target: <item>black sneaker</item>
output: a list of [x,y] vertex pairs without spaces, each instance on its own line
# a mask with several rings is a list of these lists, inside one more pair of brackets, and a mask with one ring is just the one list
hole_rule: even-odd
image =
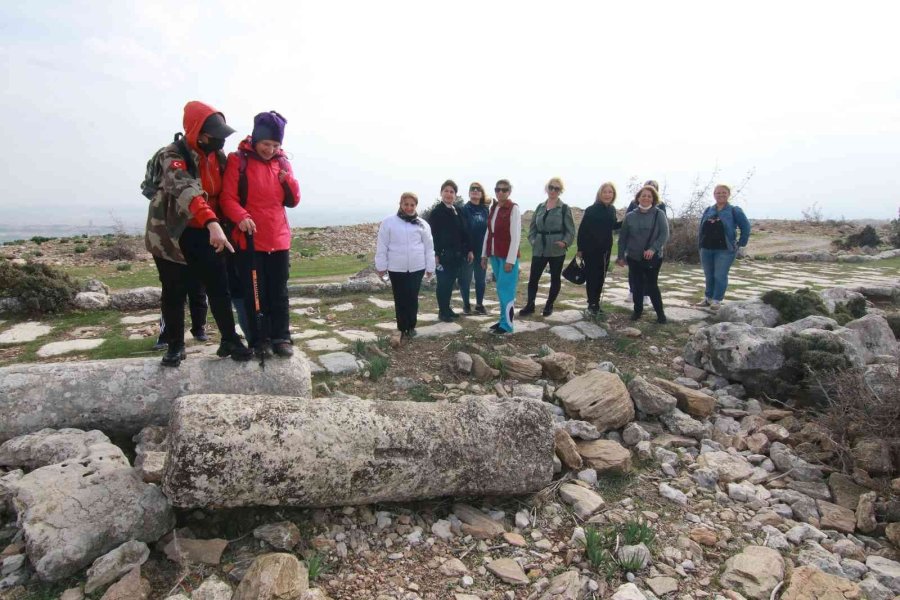
[[263,342],[253,346],[253,353],[255,357],[260,358],[273,358],[273,353],[271,345],[267,342]]
[[162,358],[161,363],[163,366],[172,367],[178,367],[185,358],[186,356],[184,346],[177,347],[170,347]]
[[192,335],[195,340],[202,342],[206,342],[210,339],[206,331],[205,327],[200,327],[195,333],[192,329]]
[[443,322],[448,323],[452,322],[454,319],[452,316],[448,315],[439,315],[439,321]]
[[542,316],[546,317],[552,315],[554,308],[552,304],[546,304],[542,312]]
[[475,309],[475,313],[483,315],[487,314],[486,308],[482,305],[476,305]]
[[465,305],[463,308],[462,313],[465,315],[469,315],[473,314],[470,305]]
[[492,331],[496,330],[500,328],[500,324],[498,323],[496,323],[492,325],[488,328]]
[[407,331],[407,337],[412,338],[416,337],[417,336],[417,332],[415,328],[414,328]]
[[449,316],[451,320],[456,320],[460,318],[460,314],[451,311],[448,316]]
[[154,345],[152,349],[155,351],[164,350],[168,349],[168,344],[165,340],[158,339],[156,343]]
[[657,323],[660,324],[665,324],[667,323],[667,319],[665,315],[666,314],[659,314],[657,317]]
[[632,314],[629,318],[630,321],[636,321],[640,320],[642,313],[636,311],[632,313]]
[[225,357],[229,356],[236,361],[247,361],[253,358],[254,352],[246,347],[239,339],[234,340],[224,340],[221,342],[216,354],[221,357]]
[[504,329],[503,328],[498,326],[496,329],[493,329],[489,332],[494,335],[502,335],[510,333]]
[[535,307],[533,303],[529,303],[518,312],[519,316],[527,316],[533,314],[535,311]]
[[273,350],[275,354],[281,357],[291,357],[294,353],[292,345],[288,342],[281,341],[283,342],[278,342],[273,345]]

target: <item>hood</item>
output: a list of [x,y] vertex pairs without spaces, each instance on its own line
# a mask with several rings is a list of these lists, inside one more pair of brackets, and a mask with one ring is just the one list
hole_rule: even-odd
[[223,114],[209,105],[199,101],[189,101],[184,108],[183,126],[186,140],[189,147],[195,151],[199,151],[197,144],[197,139],[204,123],[209,116],[215,113]]
[[[248,136],[239,143],[238,150],[246,153],[247,155],[262,161],[263,159],[255,151],[251,136]],[[273,157],[273,159],[279,159],[286,156],[283,150],[280,147]]]

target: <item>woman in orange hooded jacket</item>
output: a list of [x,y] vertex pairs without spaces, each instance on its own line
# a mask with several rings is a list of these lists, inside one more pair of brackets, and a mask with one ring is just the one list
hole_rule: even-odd
[[[241,142],[237,152],[228,155],[219,205],[226,217],[238,225],[231,236],[239,250],[237,257],[241,283],[243,287],[248,328],[247,334],[248,344],[260,353],[268,353],[270,348],[281,357],[291,356],[293,352],[289,328],[289,308],[287,284],[289,273],[289,252],[291,245],[291,234],[285,207],[295,207],[300,201],[299,186],[288,160],[281,148],[286,120],[274,110],[256,115],[252,135]],[[255,314],[253,284],[250,273],[255,266],[256,271],[263,330],[259,332]],[[252,252],[249,247],[249,236],[252,240]]]

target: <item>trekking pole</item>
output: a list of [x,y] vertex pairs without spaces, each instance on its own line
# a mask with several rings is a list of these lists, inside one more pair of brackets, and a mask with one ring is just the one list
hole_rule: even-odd
[[254,316],[257,330],[256,348],[259,352],[260,356],[260,365],[261,369],[265,369],[265,353],[263,345],[263,316],[261,312],[257,270],[253,235],[249,233],[246,234],[247,244],[247,250],[250,254],[251,276],[251,281],[253,293]]

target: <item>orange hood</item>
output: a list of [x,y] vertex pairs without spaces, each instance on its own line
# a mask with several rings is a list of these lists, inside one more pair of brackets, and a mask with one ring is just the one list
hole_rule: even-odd
[[197,139],[204,123],[209,116],[216,113],[222,114],[224,119],[224,114],[209,105],[199,101],[189,101],[184,108],[183,126],[186,140],[190,148],[199,152],[197,145]]

